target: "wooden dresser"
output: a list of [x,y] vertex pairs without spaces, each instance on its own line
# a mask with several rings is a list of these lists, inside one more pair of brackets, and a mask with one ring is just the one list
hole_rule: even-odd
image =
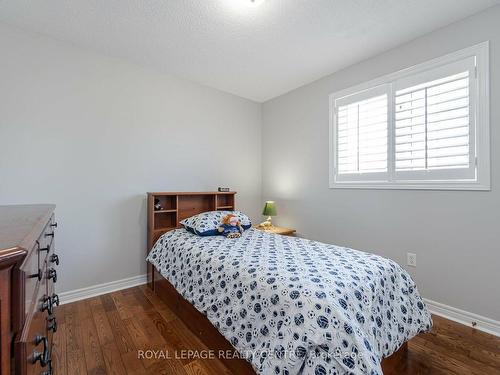
[[55,243],[55,231],[57,224],[54,220],[55,205],[20,205],[16,206],[0,206],[0,345],[1,375],[20,374],[52,375],[51,351],[52,335],[57,329],[55,310],[60,301],[54,290],[54,285],[57,280],[57,272],[56,267],[59,263],[59,257],[54,253]]

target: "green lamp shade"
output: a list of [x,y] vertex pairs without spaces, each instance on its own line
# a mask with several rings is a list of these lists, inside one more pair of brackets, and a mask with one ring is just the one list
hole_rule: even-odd
[[277,211],[275,202],[273,201],[266,201],[265,204],[262,215],[263,214],[265,216],[275,216],[277,215]]

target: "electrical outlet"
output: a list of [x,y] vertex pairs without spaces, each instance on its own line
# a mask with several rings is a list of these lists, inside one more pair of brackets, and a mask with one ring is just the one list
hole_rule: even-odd
[[417,257],[415,253],[407,253],[407,265],[409,266],[416,267],[416,257]]

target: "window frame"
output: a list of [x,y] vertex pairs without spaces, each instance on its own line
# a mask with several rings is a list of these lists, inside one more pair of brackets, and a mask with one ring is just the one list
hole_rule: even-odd
[[[490,167],[489,82],[489,40],[475,45],[416,65],[369,81],[334,93],[329,95],[329,188],[380,189],[415,189],[438,190],[491,190],[490,181]],[[406,174],[395,170],[395,154],[394,150],[395,124],[395,110],[394,101],[397,85],[404,81],[411,81],[439,69],[446,71],[449,66],[454,66],[471,57],[475,58],[474,78],[470,82],[470,107],[475,110],[470,112],[470,126],[475,128],[470,137],[471,149],[476,155],[470,155],[472,163],[475,158],[475,176],[471,179],[446,179],[447,172],[454,170],[433,171],[413,171],[411,180],[400,179]],[[358,96],[375,89],[386,85],[388,98],[388,170],[386,179],[380,179],[380,176],[372,176],[368,173],[353,174],[353,179],[346,178],[345,174],[337,175],[337,155],[336,148],[337,124],[335,102],[350,96]],[[429,179],[425,176],[437,176],[442,179]],[[449,173],[451,178],[457,175]],[[414,177],[420,174],[418,180]]]

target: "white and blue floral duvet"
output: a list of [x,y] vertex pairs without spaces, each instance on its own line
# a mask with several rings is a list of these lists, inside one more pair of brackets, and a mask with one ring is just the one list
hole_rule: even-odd
[[181,295],[207,316],[212,323],[253,366],[259,374],[382,374],[380,363],[383,357],[391,355],[406,341],[420,332],[428,331],[432,324],[430,315],[423,302],[411,277],[394,261],[371,254],[300,238],[282,236],[249,229],[239,239],[229,239],[221,236],[201,237],[190,233],[183,228],[165,233],[157,242],[147,258]]

